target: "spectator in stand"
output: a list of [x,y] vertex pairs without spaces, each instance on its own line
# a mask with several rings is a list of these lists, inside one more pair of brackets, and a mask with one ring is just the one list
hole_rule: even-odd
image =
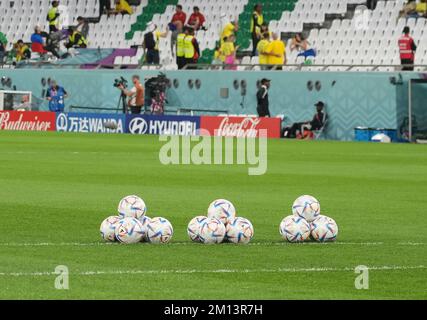
[[212,62],[212,64],[218,65],[222,65],[224,63],[225,57],[224,58],[221,52],[221,48],[220,43],[218,40],[215,45],[214,58]]
[[81,35],[82,33],[83,37],[87,39],[89,32],[89,25],[88,21],[84,18],[80,16],[77,19],[78,24],[77,25],[77,30]]
[[102,15],[102,14],[107,13],[109,15],[111,11],[111,0],[99,0],[99,4],[100,8],[99,13],[99,17],[103,16]]
[[69,30],[69,36],[68,41],[65,46],[67,49],[74,48],[87,48],[87,41],[83,35],[74,27],[70,27]]
[[410,28],[406,25],[403,30],[403,34],[398,41],[399,49],[400,53],[401,65],[403,66],[402,70],[407,71],[413,71],[414,69],[413,65],[414,63],[415,58],[415,54],[417,47],[413,39],[409,34],[410,34]]
[[286,138],[308,139],[313,137],[312,131],[319,130],[323,128],[327,120],[327,114],[323,111],[325,105],[321,100],[315,104],[316,109],[316,113],[311,121],[307,121],[303,122],[295,123],[290,127],[284,128],[283,131],[282,136]]
[[4,58],[6,50],[6,47],[8,42],[6,37],[0,30],[0,65],[3,65]]
[[177,65],[179,70],[183,69],[186,63],[185,56],[185,38],[189,35],[189,31],[188,27],[185,27],[183,32],[181,32],[177,37],[176,50],[176,59]]
[[132,8],[126,0],[115,0],[115,9],[111,12],[114,14],[131,15],[133,14],[133,10]]
[[160,64],[160,55],[159,48],[160,38],[166,38],[168,33],[169,32],[162,32],[157,30],[157,26],[151,21],[148,25],[148,32],[144,35],[144,39],[143,46],[145,54],[145,62],[148,64]]
[[251,32],[253,48],[252,51],[252,56],[256,56],[257,45],[260,40],[262,32],[260,27],[264,24],[264,20],[262,12],[262,5],[257,3],[254,7],[254,11],[252,15],[250,27],[250,32]]
[[[238,30],[238,23],[236,18],[235,20],[234,20],[230,22],[226,22],[223,27],[221,33],[220,45],[222,45],[225,40],[226,39],[230,36],[235,34]],[[226,14],[222,14],[221,17],[222,19],[226,18]]]
[[416,10],[420,17],[427,17],[427,0],[420,0],[420,1],[416,6]]
[[[188,28],[188,34],[185,38],[184,40],[185,54],[186,64],[197,64],[198,60],[200,56],[200,51],[198,42],[196,38],[195,37],[195,32],[193,28]],[[192,66],[186,68],[190,69],[196,69],[196,67]]]
[[19,62],[23,60],[27,60],[31,58],[31,51],[28,45],[24,44],[23,40],[18,40],[16,44],[14,45],[16,52],[16,61]]
[[270,36],[268,32],[267,32],[263,34],[262,37],[261,41],[258,42],[257,49],[259,56],[259,64],[261,65],[261,69],[263,70],[267,70],[269,68],[266,66],[268,63],[268,54],[266,51],[267,48],[270,43]]
[[32,43],[31,48],[32,52],[39,53],[37,54],[43,55],[47,53],[48,52],[45,48],[45,44],[47,33],[43,34],[42,31],[41,27],[37,25],[34,30],[34,32],[31,37],[31,41]]
[[417,17],[418,15],[416,8],[417,7],[416,0],[408,0],[404,5],[402,10],[399,13],[398,18],[404,17],[405,18],[413,17]]
[[238,50],[239,46],[235,47],[235,37],[234,35],[230,35],[225,41],[222,45],[220,50],[221,54],[224,58],[224,61],[225,65],[230,65],[229,67],[225,67],[226,70],[235,70],[238,68],[235,66],[236,62],[236,51]]
[[58,7],[59,7],[59,1],[52,1],[52,6],[48,12],[47,19],[47,20],[49,23],[49,33],[57,32],[59,29],[59,17],[60,15]]
[[48,89],[46,94],[46,98],[49,102],[49,110],[53,112],[63,112],[65,108],[65,106],[64,99],[68,97],[68,95],[66,91],[63,87],[59,86],[55,80],[51,80],[49,89]]
[[205,22],[205,18],[203,14],[200,11],[199,7],[196,6],[193,8],[193,12],[190,17],[187,24],[190,26],[191,26],[197,31],[201,29],[205,30],[207,29],[203,26]]
[[296,34],[295,34],[291,41],[291,43],[290,48],[291,52],[295,50],[298,51],[304,51],[308,49],[308,41],[304,38],[302,33],[298,33]]
[[179,21],[184,26],[186,22],[186,14],[183,10],[183,9],[182,5],[178,4],[176,7],[176,11],[174,15],[172,17],[171,23],[174,24],[175,24]]
[[286,49],[285,45],[283,41],[279,39],[279,37],[277,33],[273,33],[272,36],[272,40],[269,44],[265,50],[265,53],[269,54],[268,55],[268,64],[271,65],[276,65],[271,68],[277,70],[281,70],[283,69],[283,65],[286,64]]

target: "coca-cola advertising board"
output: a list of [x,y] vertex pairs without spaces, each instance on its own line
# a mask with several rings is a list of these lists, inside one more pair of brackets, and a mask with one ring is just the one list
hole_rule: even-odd
[[280,138],[281,124],[281,118],[269,118],[247,117],[226,117],[220,116],[216,117],[212,116],[202,116],[200,125],[201,129],[208,132],[213,136],[238,137],[260,137],[260,130],[266,130],[267,136],[269,138]]
[[14,111],[0,111],[0,130],[27,131],[56,131],[56,114],[52,112],[48,112]]

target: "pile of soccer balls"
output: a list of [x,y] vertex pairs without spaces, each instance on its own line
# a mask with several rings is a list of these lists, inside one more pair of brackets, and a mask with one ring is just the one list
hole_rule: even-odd
[[252,223],[247,219],[240,217],[236,217],[236,210],[234,206],[230,201],[223,199],[217,199],[210,204],[207,212],[207,216],[198,216],[192,219],[188,225],[187,231],[188,235],[192,241],[207,244],[213,244],[225,242],[229,242],[239,244],[246,244],[250,242],[254,234],[254,229]]
[[293,215],[288,216],[283,219],[280,225],[280,233],[284,239],[290,242],[302,242],[311,239],[320,242],[335,241],[338,234],[338,227],[335,221],[331,218],[320,214],[320,204],[317,199],[309,195],[303,195],[296,199],[293,204],[292,209]]
[[168,243],[171,239],[173,235],[173,228],[171,224],[167,219],[160,217],[150,218],[145,215],[147,210],[145,203],[140,197],[133,195],[124,197],[119,203],[118,208],[118,215],[108,217],[101,223],[100,232],[103,239],[111,242],[118,241],[125,244],[130,244],[142,242],[159,243]]

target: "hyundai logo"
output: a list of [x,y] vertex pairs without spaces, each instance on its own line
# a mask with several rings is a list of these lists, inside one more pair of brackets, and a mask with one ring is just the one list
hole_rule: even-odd
[[142,118],[133,118],[129,124],[129,129],[130,133],[135,134],[143,134],[147,133],[148,129],[148,124],[146,120]]

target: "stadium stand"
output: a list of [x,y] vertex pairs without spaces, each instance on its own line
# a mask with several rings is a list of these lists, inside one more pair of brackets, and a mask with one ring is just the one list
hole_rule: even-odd
[[[345,71],[352,66],[351,71],[393,71],[400,63],[397,42],[404,26],[409,26],[415,41],[419,44],[415,64],[423,65],[427,64],[427,35],[425,18],[399,18],[399,12],[404,4],[404,0],[379,1],[374,11],[366,8],[366,0],[332,0],[328,1],[304,0],[238,0],[227,3],[207,0],[142,0],[139,6],[135,6],[133,15],[100,15],[98,0],[61,0],[60,4],[64,13],[61,17],[61,25],[74,25],[79,15],[91,20],[88,38],[88,49],[114,49],[110,56],[91,54],[87,62],[83,59],[77,60],[89,63],[100,62],[114,64],[125,64],[137,66],[141,61],[143,50],[137,47],[141,45],[149,22],[156,24],[160,30],[166,30],[178,3],[182,5],[187,17],[191,14],[193,6],[197,5],[206,18],[206,30],[197,31],[197,37],[202,53],[199,63],[211,64],[216,43],[219,39],[222,26],[225,22],[238,18],[239,23],[236,44],[240,46],[241,64],[258,64],[258,57],[248,57],[252,45],[249,32],[250,20],[254,5],[258,3],[262,3],[265,22],[269,22],[269,31],[278,32],[287,40],[296,33],[302,33],[307,37],[311,47],[316,50],[317,56],[307,61],[311,64],[306,70]],[[10,46],[19,39],[29,41],[35,25],[47,26],[46,17],[51,1],[41,0],[6,0],[0,2],[0,30],[5,34]],[[160,62],[165,69],[174,70],[176,66],[171,47],[171,39],[168,37],[160,41]],[[298,52],[287,50],[287,59],[289,65],[299,65],[305,63],[305,58],[298,56]],[[294,70],[297,66],[288,66],[284,70]],[[416,67],[416,71],[423,71],[425,67]],[[247,69],[242,67],[237,70]]]

